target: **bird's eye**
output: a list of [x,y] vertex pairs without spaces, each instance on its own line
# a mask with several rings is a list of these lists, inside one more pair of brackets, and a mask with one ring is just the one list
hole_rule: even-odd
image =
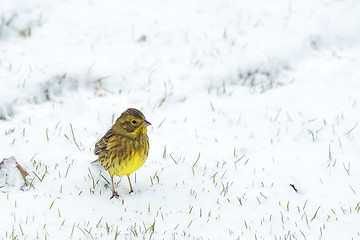
[[135,120],[130,121],[133,123],[131,124],[136,124],[138,122]]

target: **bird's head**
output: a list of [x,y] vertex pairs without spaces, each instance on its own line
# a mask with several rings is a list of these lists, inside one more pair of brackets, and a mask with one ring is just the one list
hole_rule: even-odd
[[121,114],[121,115],[116,121],[113,127],[114,131],[121,133],[130,137],[134,137],[134,138],[142,134],[146,134],[147,131],[146,127],[151,125],[151,123],[146,120],[144,115],[138,110],[134,108],[129,108]]

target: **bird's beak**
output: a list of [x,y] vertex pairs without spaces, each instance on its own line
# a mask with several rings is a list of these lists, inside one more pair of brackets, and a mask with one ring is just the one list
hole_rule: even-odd
[[145,119],[143,123],[142,121],[142,125],[147,126],[153,125],[151,123],[146,120]]

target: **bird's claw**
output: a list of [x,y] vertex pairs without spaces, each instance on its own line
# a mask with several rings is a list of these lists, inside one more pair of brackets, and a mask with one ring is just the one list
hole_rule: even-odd
[[119,198],[119,196],[117,192],[115,191],[113,191],[113,193],[110,199],[114,198],[112,197]]

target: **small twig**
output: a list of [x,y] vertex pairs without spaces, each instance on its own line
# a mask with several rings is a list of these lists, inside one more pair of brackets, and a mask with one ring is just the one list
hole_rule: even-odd
[[262,196],[266,199],[268,198],[260,192],[261,196]]
[[290,184],[290,186],[296,191],[294,192],[298,192],[298,191],[294,184]]
[[110,185],[110,183],[101,173],[101,177]]

